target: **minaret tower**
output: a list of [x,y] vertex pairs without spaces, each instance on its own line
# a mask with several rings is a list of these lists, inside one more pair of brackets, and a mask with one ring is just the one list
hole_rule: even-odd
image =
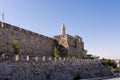
[[66,33],[65,27],[63,23],[61,29],[61,35],[65,35]]

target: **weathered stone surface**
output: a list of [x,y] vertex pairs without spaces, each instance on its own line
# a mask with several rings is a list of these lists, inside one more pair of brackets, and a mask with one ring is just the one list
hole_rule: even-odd
[[[74,37],[67,34],[56,36],[55,36],[52,38],[47,37],[30,31],[28,30],[23,29],[6,23],[4,23],[4,27],[1,27],[1,25],[0,26],[0,54],[12,54],[14,50],[13,45],[13,40],[17,40],[19,44],[18,45],[19,51],[20,49],[20,54],[38,55],[43,56],[51,56],[49,55],[53,56],[53,50],[54,46],[57,46],[60,53],[60,57],[67,56],[67,52],[70,50],[72,54],[72,56],[73,56],[77,57],[79,53],[80,54],[82,55],[82,50],[84,49],[84,45],[81,37],[77,36]],[[1,21],[0,23],[1,24]]]
[[[77,77],[82,78],[89,78],[98,77],[111,76],[112,74],[110,70],[101,64],[94,61],[80,60],[75,59],[76,55],[77,57],[79,52],[81,55],[84,48],[84,45],[81,38],[78,36],[73,37],[69,35],[64,33],[64,34],[59,36],[55,36],[53,39],[36,33],[20,28],[14,26],[9,24],[4,23],[4,27],[1,27],[1,24],[0,27],[0,80],[72,80]],[[67,56],[67,52],[69,49],[72,53],[72,56],[75,56],[73,59],[65,58],[63,59],[59,58],[54,60],[49,58],[47,59],[48,55],[49,56],[53,57],[53,50],[54,46],[58,46],[58,47],[61,52],[61,56]],[[19,42],[18,47],[20,50],[20,56],[15,60],[13,57],[13,52],[14,50],[13,45],[13,41],[14,39],[18,41]],[[38,56],[45,56],[42,58],[36,58],[32,56],[40,57]],[[28,55],[27,57],[22,55]],[[1,55],[6,54],[3,56]]]
[[46,62],[40,61],[32,61],[28,62],[22,61],[13,62],[7,61],[0,62],[0,79],[15,80],[72,80],[77,76],[78,76],[83,79],[84,78],[93,78],[98,77],[111,76],[112,74],[110,70],[104,66],[99,63],[95,62],[91,62],[87,63],[84,62],[82,63],[74,61],[68,62],[70,61],[57,61],[51,60],[53,61],[44,61]]
[[23,29],[9,24],[4,23],[4,27],[2,28],[0,25],[0,54],[6,53],[5,54],[9,53],[7,54],[12,54],[14,49],[13,48],[13,41],[14,39],[18,41],[19,45],[18,43],[18,46],[20,50],[20,54],[26,54],[45,56],[49,56],[53,54],[53,49],[54,43],[53,39],[39,34]]
[[[62,56],[66,56],[68,51],[71,51],[72,56],[78,57],[78,54],[80,54],[81,57],[82,57],[82,54],[84,49],[84,44],[83,44],[82,38],[78,36],[73,37],[73,36],[67,34],[64,34],[64,35],[58,35],[58,36],[54,36],[53,39],[55,39],[58,42],[58,49],[61,51],[61,54],[64,53]],[[63,49],[62,46],[64,47]],[[65,48],[65,49],[64,49]]]

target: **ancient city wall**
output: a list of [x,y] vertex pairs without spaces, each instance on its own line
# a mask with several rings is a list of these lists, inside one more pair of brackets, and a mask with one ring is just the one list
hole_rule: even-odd
[[[4,23],[4,27],[3,28],[0,24],[0,80],[74,80],[77,78],[81,79],[88,78],[101,77],[108,76],[112,76],[112,75],[111,71],[100,63],[101,62],[97,60],[87,59],[78,59],[74,57],[72,58],[63,57],[55,58],[52,56],[54,45],[54,39],[35,33],[9,24]],[[59,46],[62,50],[60,51],[64,51],[65,49],[63,48],[65,48],[72,51],[73,56],[78,56],[77,54],[79,51],[82,52],[83,47],[84,49],[82,40],[77,37],[73,37],[69,35],[65,35],[67,36],[58,37],[58,43],[64,44],[63,46],[59,45]],[[20,48],[20,52],[19,57],[17,54],[16,57],[7,55],[5,54],[13,54],[14,49],[13,46],[13,41],[16,40],[17,40],[19,44],[18,45],[19,50]]]
[[54,43],[53,39],[50,38],[36,33],[20,28],[9,24],[4,23],[4,28],[3,26],[2,28],[0,24],[0,52],[1,54],[3,53],[8,54],[6,53],[10,53],[12,54],[14,50],[13,47],[13,40],[17,40],[19,44],[18,45],[18,46],[20,50],[20,54],[29,54],[34,55],[47,56],[51,55],[53,53],[53,49]]
[[[54,58],[49,56],[45,57],[46,56],[40,57],[36,56],[34,57],[22,56],[21,54],[21,57],[25,57],[24,60],[22,59],[15,61],[15,56],[13,61],[11,61],[8,59],[4,60],[0,60],[0,80],[74,80],[76,77],[80,79],[89,78],[104,77],[108,76],[112,76],[112,75],[111,71],[100,63],[100,61],[91,59],[83,59],[72,58],[70,59],[61,57],[63,58],[54,59],[56,58]],[[38,57],[38,59],[35,58]]]

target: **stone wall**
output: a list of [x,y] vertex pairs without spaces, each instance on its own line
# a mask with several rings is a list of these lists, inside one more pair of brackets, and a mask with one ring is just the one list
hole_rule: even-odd
[[81,37],[77,36],[73,37],[69,35],[67,35],[67,37],[68,41],[67,39],[69,47],[67,48],[71,51],[72,55],[72,56],[79,57],[77,56],[82,56],[83,51],[84,49],[84,45]]
[[27,57],[26,55],[26,60],[22,61],[24,60],[15,61],[5,60],[0,61],[0,80],[78,80],[78,78],[81,79],[91,78],[102,77],[112,76],[113,75],[111,71],[100,63],[101,62],[97,60],[87,59],[79,59],[73,58],[68,60],[67,58],[60,58],[56,60],[55,58],[45,57],[39,57],[38,61],[32,60],[32,56],[29,61],[27,61]]
[[64,46],[67,50],[68,46],[69,48],[67,35],[57,35],[59,36],[54,36],[53,39],[54,39],[59,43],[57,44]]
[[[106,76],[112,76],[112,75],[111,71],[100,63],[100,61],[93,60],[89,59],[76,59],[75,57],[78,56],[78,52],[82,54],[83,47],[84,48],[82,40],[79,36],[73,37],[69,35],[61,36],[57,36],[56,35],[55,40],[51,38],[32,32],[9,24],[4,23],[4,27],[1,27],[1,24],[0,27],[0,80],[76,80],[76,78],[84,79],[85,78],[103,77]],[[73,58],[68,58],[60,57],[57,59],[52,56],[55,41],[57,41],[58,44],[57,44],[60,48],[60,50],[64,52],[66,49],[71,51],[74,57]],[[20,56],[13,57],[15,56],[10,56],[11,53],[12,55],[14,50],[13,45],[13,41],[16,40],[19,42],[18,47],[20,50]],[[28,55],[30,56],[25,56]],[[45,57],[40,57],[43,56]]]
[[[82,54],[84,49],[84,44],[81,37],[77,36],[74,37],[70,35],[66,34],[65,35],[61,35],[55,36],[52,38],[54,39],[59,42],[58,43],[58,44],[63,46],[68,50],[66,51],[71,51],[72,55],[72,56],[77,57],[78,57],[79,54],[82,58]],[[68,53],[63,53],[66,54]]]
[[13,54],[14,49],[13,48],[13,40],[17,40],[19,42],[18,46],[20,50],[20,54],[29,54],[34,55],[47,56],[51,55],[53,53],[53,49],[54,43],[53,39],[39,34],[23,29],[6,23],[4,23],[4,27],[2,28],[0,24],[0,51],[1,55],[3,53],[8,54],[6,53]]
[[69,46],[67,42],[67,36],[65,35],[58,35],[60,36],[55,36],[53,37],[55,44],[55,45],[58,49],[61,57],[65,57],[66,56],[67,58],[68,46]]
[[61,58],[63,56],[67,56],[67,52],[71,50],[72,56],[78,57],[78,55],[79,53],[81,57],[82,56],[83,48],[84,50],[84,45],[81,37],[77,36],[74,37],[67,34],[56,36],[55,36],[52,38],[47,37],[30,31],[28,30],[23,29],[10,24],[4,23],[4,27],[3,27],[0,25],[0,54],[4,54],[2,53],[9,54],[13,54],[14,49],[13,46],[13,41],[16,40],[17,40],[19,44],[18,43],[18,47],[20,50],[20,54],[26,54],[24,55],[29,54],[33,55],[48,56],[53,55],[53,50],[54,46],[57,46],[60,53]]

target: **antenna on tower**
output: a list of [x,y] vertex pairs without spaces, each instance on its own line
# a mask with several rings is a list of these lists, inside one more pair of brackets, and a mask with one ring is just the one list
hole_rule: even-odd
[[4,21],[4,10],[3,8],[2,20],[3,23]]
[[4,27],[4,8],[3,10],[2,17],[2,21],[1,26]]

